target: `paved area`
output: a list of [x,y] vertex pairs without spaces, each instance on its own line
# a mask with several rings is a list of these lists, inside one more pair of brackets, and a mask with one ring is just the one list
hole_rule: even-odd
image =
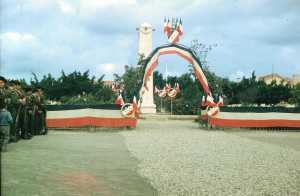
[[14,143],[9,146],[9,152],[2,154],[2,186],[1,191],[3,196],[126,196],[157,195],[156,192],[147,180],[139,176],[137,172],[137,160],[131,156],[125,145],[123,137],[115,132],[93,132],[95,133],[78,132],[50,131],[50,134],[46,136],[37,136],[30,140]]
[[139,169],[139,173],[150,180],[151,184],[157,189],[160,195],[164,196],[187,195],[281,195],[300,195],[300,132],[284,133],[265,131],[254,132],[226,130],[226,131],[200,130],[197,124],[189,121],[169,121],[147,120],[145,121],[139,121],[139,125],[136,130],[128,132],[120,132],[126,139],[127,145],[130,151],[136,158],[140,160]]
[[233,130],[201,130],[197,124],[191,120],[150,119],[140,120],[136,129],[132,130],[101,129],[93,132],[69,131],[55,131],[51,130],[49,136],[36,136],[31,140],[14,143],[9,146],[9,152],[2,154],[2,195],[9,196],[83,196],[100,195],[129,196],[140,195],[147,196],[158,195],[162,196],[225,195],[300,195],[300,132],[257,131]]

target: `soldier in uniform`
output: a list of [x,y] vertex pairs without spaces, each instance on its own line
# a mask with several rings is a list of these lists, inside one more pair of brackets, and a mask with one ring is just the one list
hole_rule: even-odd
[[13,121],[11,115],[9,111],[7,111],[5,101],[3,98],[0,98],[0,148],[1,152],[3,152],[7,151],[7,145],[9,141],[9,137],[10,125]]
[[24,111],[25,112],[24,117],[23,133],[22,137],[28,139],[30,139],[35,133],[34,127],[35,125],[34,113],[35,107],[34,94],[33,96],[32,88],[28,87],[29,88],[25,88],[26,94],[26,103]]
[[11,141],[14,142],[18,141],[20,138],[21,134],[21,130],[23,126],[24,118],[24,111],[26,102],[26,98],[23,91],[22,90],[19,81],[14,80],[9,83],[11,83],[10,90],[10,95],[11,101],[9,105],[8,106],[8,110],[11,112],[13,119],[14,122],[11,128]]
[[13,119],[13,122],[10,127],[10,132],[9,141],[11,142],[15,142],[17,141],[15,125],[15,119],[17,111],[13,106],[13,101],[15,100],[11,99],[15,96],[12,96],[11,91],[9,88],[5,88],[9,86],[7,86],[7,81],[4,77],[0,76],[0,99],[1,97],[4,101],[5,106],[11,114]]
[[4,77],[0,76],[0,99],[3,99],[4,100],[4,104],[5,104],[7,108],[7,105],[9,102],[10,101],[9,96],[9,92],[6,87],[7,80]]
[[34,93],[37,107],[35,118],[36,122],[35,121],[36,127],[36,129],[39,134],[47,135],[46,118],[46,114],[45,101],[42,88],[41,87],[37,87]]

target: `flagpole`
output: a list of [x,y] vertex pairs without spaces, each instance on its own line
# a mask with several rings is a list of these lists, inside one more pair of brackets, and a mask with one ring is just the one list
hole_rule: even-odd
[[160,103],[161,107],[161,114],[162,112],[162,97],[160,97],[161,105]]
[[172,107],[173,109],[172,104],[172,97],[171,100],[171,116],[172,114]]
[[166,80],[166,84],[168,80],[168,73],[167,69],[167,65],[166,63],[165,70]]

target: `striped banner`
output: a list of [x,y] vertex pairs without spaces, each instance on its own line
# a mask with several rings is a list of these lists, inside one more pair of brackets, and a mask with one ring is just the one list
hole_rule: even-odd
[[202,65],[201,64],[191,50],[185,47],[174,44],[170,44],[172,45],[168,45],[161,47],[157,48],[148,58],[146,65],[142,88],[140,91],[140,98],[144,94],[145,90],[149,90],[147,86],[147,82],[153,71],[156,67],[158,64],[158,60],[161,55],[174,54],[176,54],[188,61],[193,67],[196,79],[198,80],[200,84],[203,88],[206,94],[212,95],[211,94],[211,92],[209,88],[207,80],[204,74],[200,65]]

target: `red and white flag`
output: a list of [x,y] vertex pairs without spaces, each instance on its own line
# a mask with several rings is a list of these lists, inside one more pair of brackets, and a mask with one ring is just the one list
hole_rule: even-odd
[[213,97],[211,95],[207,95],[206,101],[206,105],[209,106],[214,107],[218,105],[214,102],[214,101]]
[[176,91],[179,92],[180,92],[180,88],[178,83],[176,83],[175,86]]
[[175,44],[173,43],[177,43],[179,40],[179,36],[180,36],[178,31],[177,28],[172,32],[172,33],[168,39],[169,42]]
[[201,106],[206,106],[206,102],[205,97],[204,95],[202,98]]
[[179,42],[180,37],[183,35],[182,23],[181,20],[179,21],[177,21],[174,28],[172,33],[171,34],[168,38],[169,42],[171,43],[175,43]]
[[177,93],[176,89],[171,88],[168,92],[168,96],[172,98],[175,98],[177,94]]
[[219,100],[217,104],[219,106],[224,106],[224,101],[222,96],[219,96]]
[[160,91],[155,85],[154,94],[158,94]]
[[170,37],[172,32],[172,25],[169,19],[168,19],[166,27],[166,33],[167,37]]
[[119,94],[119,95],[115,101],[116,106],[117,105],[121,105],[120,106],[124,105],[124,101],[121,94]]
[[113,92],[115,92],[117,90],[116,87],[115,83],[113,83],[111,87]]
[[171,24],[169,18],[167,21],[165,18],[164,23],[164,33],[165,33],[168,38],[171,34],[172,29]]
[[170,84],[166,84],[165,88],[166,92],[170,91],[171,89],[171,85]]
[[180,36],[184,35],[183,34],[183,30],[181,18],[179,24],[177,27],[178,28],[177,31],[178,31]]
[[218,114],[220,110],[219,111],[219,107],[214,107],[210,109],[209,110],[207,113],[207,115],[211,117],[217,115]]
[[134,113],[136,118],[139,118],[139,111],[137,101],[135,95],[133,99],[133,105],[132,103]]

